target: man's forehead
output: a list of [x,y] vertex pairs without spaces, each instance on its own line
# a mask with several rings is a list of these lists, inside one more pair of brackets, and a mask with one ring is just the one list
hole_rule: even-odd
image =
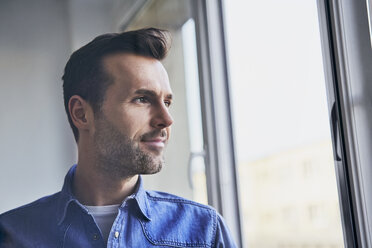
[[151,91],[157,94],[161,92],[167,95],[172,95],[172,91],[169,82],[168,75],[161,62],[153,58],[132,54],[121,53],[110,55],[104,58],[103,63],[104,69],[110,78],[119,86],[124,86],[126,90],[133,91],[144,90]]

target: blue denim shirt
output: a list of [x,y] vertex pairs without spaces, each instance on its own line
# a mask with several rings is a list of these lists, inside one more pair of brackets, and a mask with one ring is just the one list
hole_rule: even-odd
[[[172,195],[166,193],[144,190],[140,176],[135,193],[125,199],[119,208],[118,214],[111,229],[106,247],[229,247],[236,247],[222,218],[213,208]],[[66,176],[62,191],[50,196],[45,197],[27,205],[12,210],[0,215],[0,248],[15,247],[20,248],[24,247],[73,248],[104,247],[106,246],[99,229],[92,216],[84,206],[73,196],[71,187],[76,165],[71,168]]]

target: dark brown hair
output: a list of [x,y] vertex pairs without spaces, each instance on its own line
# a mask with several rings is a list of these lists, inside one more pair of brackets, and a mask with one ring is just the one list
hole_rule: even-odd
[[64,74],[62,78],[63,82],[63,89],[65,110],[76,141],[80,138],[78,130],[73,123],[68,108],[69,99],[74,95],[78,95],[88,102],[92,107],[96,114],[100,109],[104,99],[105,93],[108,87],[112,82],[103,67],[102,62],[106,56],[118,53],[129,53],[154,58],[161,61],[166,55],[170,47],[170,35],[167,31],[154,28],[136,30],[120,33],[111,33],[98,36],[93,40],[73,53],[65,66]]

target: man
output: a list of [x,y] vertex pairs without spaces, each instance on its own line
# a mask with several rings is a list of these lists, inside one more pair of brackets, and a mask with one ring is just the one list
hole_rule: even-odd
[[173,121],[168,109],[172,102],[172,93],[166,72],[160,61],[165,57],[169,46],[167,33],[161,30],[151,28],[123,33],[102,35],[73,53],[66,66],[63,78],[64,97],[66,112],[78,146],[78,162],[68,171],[62,191],[0,215],[0,247],[159,247],[235,247],[233,242],[221,216],[212,208],[165,193],[143,190],[141,174],[152,174],[160,171],[164,163],[163,156],[164,148],[170,136],[170,127]]

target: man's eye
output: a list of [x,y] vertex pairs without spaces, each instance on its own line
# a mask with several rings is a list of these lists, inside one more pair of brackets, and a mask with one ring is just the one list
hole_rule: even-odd
[[170,101],[166,101],[163,103],[167,106],[165,107],[170,107],[171,103]]
[[135,98],[134,101],[134,102],[139,103],[148,103],[149,102],[147,98],[145,97],[137,97],[139,98]]

